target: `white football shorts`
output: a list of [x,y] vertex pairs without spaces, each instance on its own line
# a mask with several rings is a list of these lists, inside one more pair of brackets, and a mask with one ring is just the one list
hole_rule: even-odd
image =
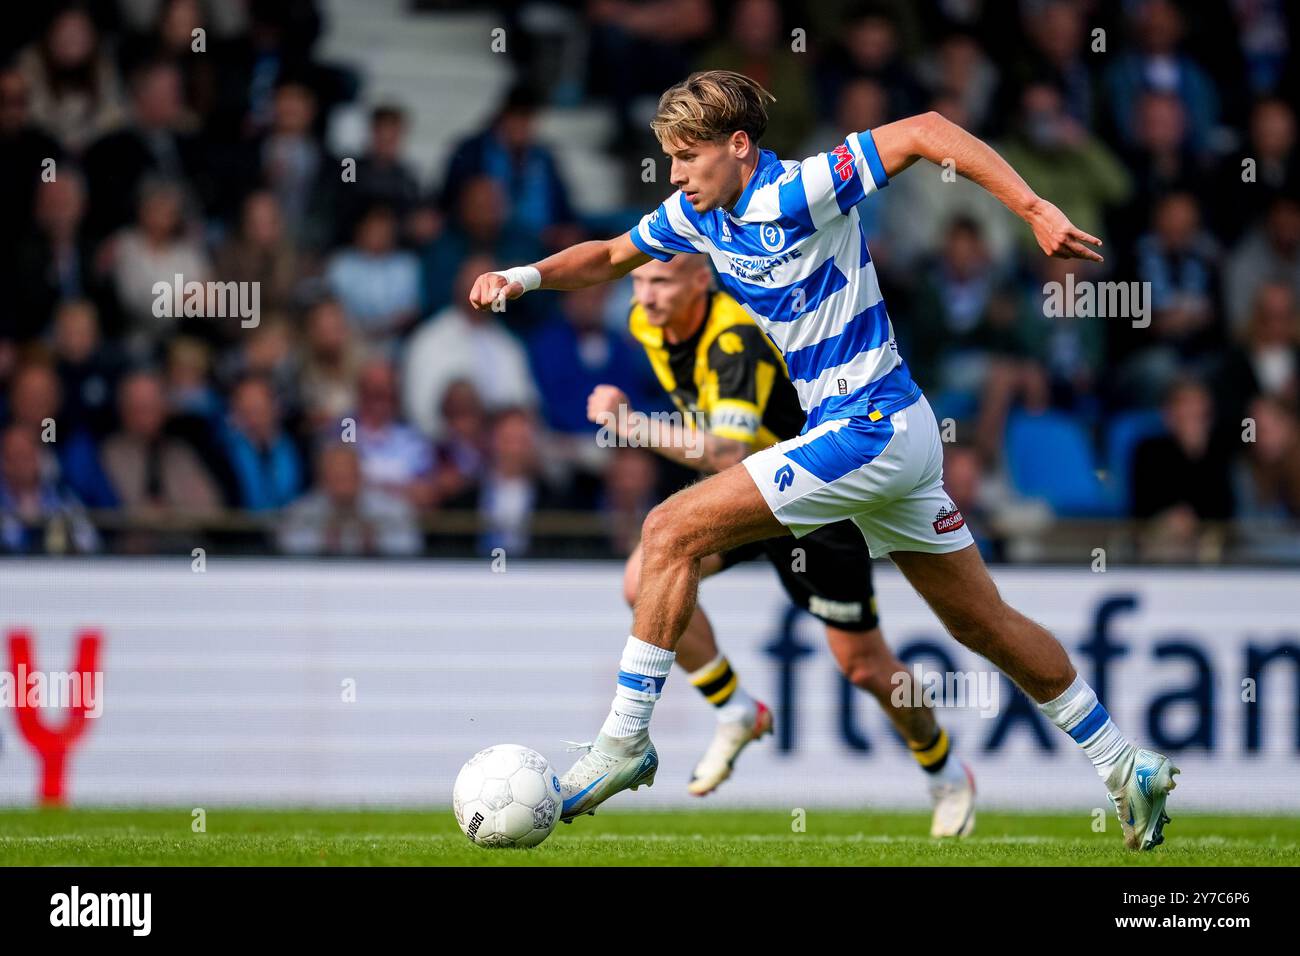
[[853,521],[862,532],[873,558],[895,551],[954,552],[974,543],[961,513],[943,487],[943,448],[937,422],[927,399],[922,395],[915,403],[875,422],[864,416],[824,421],[804,434],[768,447],[742,461],[776,518],[798,538],[828,523],[846,519]]

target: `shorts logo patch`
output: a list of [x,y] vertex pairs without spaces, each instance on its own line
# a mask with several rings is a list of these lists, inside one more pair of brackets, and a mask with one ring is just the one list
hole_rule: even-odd
[[960,510],[950,501],[947,506],[940,508],[932,525],[937,535],[958,530],[964,526],[964,518]]
[[786,464],[775,473],[774,478],[774,482],[777,486],[779,491],[784,491],[792,484],[795,476],[791,465]]
[[859,621],[862,617],[862,602],[850,602],[836,601],[813,595],[809,597],[809,611],[813,614],[824,619],[846,623]]

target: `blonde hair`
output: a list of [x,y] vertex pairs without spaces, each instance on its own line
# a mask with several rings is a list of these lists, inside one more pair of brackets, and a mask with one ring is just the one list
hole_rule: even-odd
[[661,144],[720,140],[739,130],[745,131],[753,143],[760,140],[768,124],[767,105],[776,101],[775,97],[754,80],[737,72],[722,70],[694,72],[687,79],[671,87],[661,96],[656,114],[650,125]]

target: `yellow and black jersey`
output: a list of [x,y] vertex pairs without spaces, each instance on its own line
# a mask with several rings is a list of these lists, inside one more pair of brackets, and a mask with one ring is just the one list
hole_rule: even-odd
[[693,422],[695,414],[703,416],[708,431],[720,437],[742,441],[757,450],[798,435],[806,419],[779,351],[738,303],[724,292],[713,292],[706,319],[689,339],[675,344],[664,342],[663,330],[650,324],[641,305],[634,303],[629,316],[630,333],[645,347],[657,378],[677,406]]

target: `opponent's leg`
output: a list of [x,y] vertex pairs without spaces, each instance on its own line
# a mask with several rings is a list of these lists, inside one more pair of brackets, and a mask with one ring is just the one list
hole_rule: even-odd
[[848,631],[826,624],[827,641],[833,655],[842,672],[849,681],[875,698],[897,730],[915,751],[935,738],[940,730],[931,709],[910,703],[912,695],[905,694],[907,702],[897,707],[892,700],[900,678],[910,683],[910,675],[885,642],[879,627],[866,631]]
[[709,555],[752,541],[785,533],[744,467],[738,464],[676,493],[652,510],[643,524],[641,570],[632,631],[624,648],[614,702],[598,737],[583,756],[561,779],[564,821],[588,812],[617,792],[653,783],[659,760],[647,733],[650,718],[674,659],[674,651],[695,610],[701,561]]
[[[695,796],[708,795],[729,776],[736,760],[746,746],[773,731],[772,711],[746,691],[727,657],[720,652],[711,624],[703,608],[697,605],[677,645],[676,664],[688,672],[689,681],[715,709],[717,725],[713,739],[693,771],[687,788]],[[628,560],[625,570],[624,595],[629,604],[634,606],[640,578],[641,550],[639,544]],[[725,564],[721,554],[711,554],[700,561],[700,577],[704,578],[723,570]]]
[[1178,770],[1165,755],[1133,747],[1119,731],[1091,688],[1079,677],[1062,646],[1042,627],[1006,604],[1001,598],[974,545],[944,554],[905,551],[892,552],[893,560],[958,641],[993,662],[1039,704],[1041,712],[1079,744],[1107,786],[1118,815],[1126,844],[1133,849],[1149,849],[1163,841],[1163,825],[1169,821],[1163,810]]
[[[857,687],[872,695],[903,738],[926,776],[933,807],[931,835],[936,837],[967,836],[973,831],[975,823],[974,781],[968,767],[953,755],[950,739],[938,722],[931,708],[912,703],[915,698],[910,692],[911,676],[886,642],[879,627],[866,631],[848,631],[827,624],[826,631],[828,644],[845,677]],[[901,687],[903,704],[895,702]]]

